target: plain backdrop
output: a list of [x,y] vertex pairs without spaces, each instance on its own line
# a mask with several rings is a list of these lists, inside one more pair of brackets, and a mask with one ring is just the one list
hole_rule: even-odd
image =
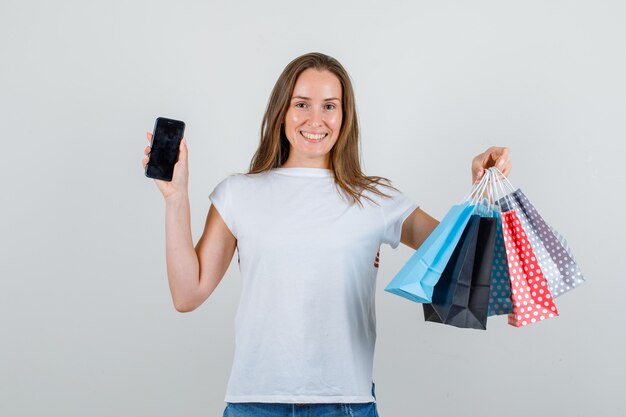
[[421,306],[382,290],[413,252],[407,247],[382,246],[377,295],[378,337],[374,372],[380,416],[625,416],[623,397],[625,282],[624,159],[626,148],[626,4],[621,1],[262,1],[0,1],[0,108],[3,174],[0,211],[0,416],[220,416],[233,353],[233,321],[242,284],[235,260],[213,295],[196,312],[176,313],[170,297],[165,269],[164,208],[162,196],[140,167],[146,135],[159,115],[186,121],[190,157],[190,195],[194,244],[200,236],[209,206],[208,194],[228,173],[245,172],[258,143],[261,119],[273,84],[287,63],[301,54],[316,50],[339,58],[353,79],[362,131],[362,156],[365,173],[384,176],[438,219],[470,190],[470,159],[491,145],[509,146],[514,167],[510,180],[524,191],[546,220],[567,238],[588,282],[557,300],[560,317],[516,330],[502,317],[490,318],[487,331],[466,330],[425,322]]

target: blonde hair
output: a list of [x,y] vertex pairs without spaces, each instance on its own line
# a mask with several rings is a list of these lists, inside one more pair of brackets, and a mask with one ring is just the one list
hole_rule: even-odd
[[329,153],[329,167],[333,172],[336,185],[342,190],[356,203],[362,206],[360,196],[372,201],[374,200],[362,194],[364,190],[386,197],[390,197],[375,188],[375,183],[395,189],[387,178],[376,176],[367,176],[361,171],[358,121],[353,88],[348,73],[336,59],[321,53],[308,53],[295,59],[288,64],[277,80],[270,96],[261,127],[260,143],[251,161],[248,174],[260,173],[281,166],[289,156],[290,145],[284,131],[283,125],[297,79],[302,72],[311,68],[320,71],[328,70],[338,77],[342,87],[342,124],[337,141]]

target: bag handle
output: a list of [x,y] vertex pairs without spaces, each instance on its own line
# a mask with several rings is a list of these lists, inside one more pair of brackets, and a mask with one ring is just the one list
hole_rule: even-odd
[[495,205],[495,190],[494,192],[495,186],[495,179],[494,174],[491,170],[487,170],[487,174],[489,175],[489,201],[491,206],[494,207]]
[[508,180],[504,174],[495,167],[491,167],[489,170],[492,176],[496,191],[499,191],[506,203],[511,207],[513,207],[511,194],[516,190]]
[[508,179],[497,167],[493,166],[493,167],[489,168],[503,185],[505,185],[507,189],[511,192],[515,192],[517,190],[516,189]]
[[474,183],[470,192],[464,199],[464,201],[470,201],[475,204],[479,202],[484,193],[487,188],[489,180],[489,176],[484,174],[478,184]]

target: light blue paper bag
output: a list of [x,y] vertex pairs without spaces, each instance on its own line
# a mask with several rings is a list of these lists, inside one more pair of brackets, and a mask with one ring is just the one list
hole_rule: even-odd
[[453,206],[438,225],[386,287],[386,291],[419,303],[431,303],[434,286],[438,281],[456,246],[471,216],[476,209],[476,205],[469,201]]

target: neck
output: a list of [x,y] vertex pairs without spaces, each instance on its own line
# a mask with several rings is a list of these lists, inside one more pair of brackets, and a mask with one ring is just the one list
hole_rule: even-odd
[[296,160],[289,158],[280,166],[283,168],[297,168],[295,167],[304,168],[313,168],[330,169],[329,164],[327,159],[323,160]]

